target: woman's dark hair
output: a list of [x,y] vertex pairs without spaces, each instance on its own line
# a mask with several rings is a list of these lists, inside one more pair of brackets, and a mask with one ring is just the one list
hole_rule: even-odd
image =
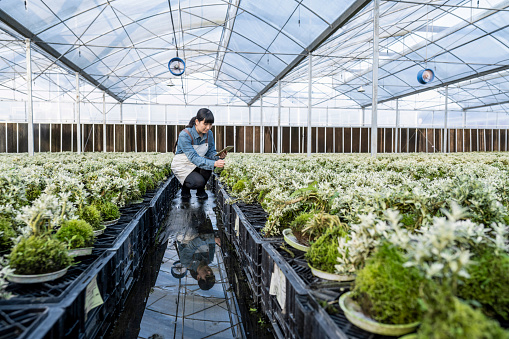
[[[199,121],[205,121],[205,123],[214,123],[214,116],[212,112],[209,109],[205,108],[201,108],[197,113],[197,115],[192,118],[191,119],[189,123],[185,128],[189,128],[195,126],[196,122],[196,118]],[[178,135],[173,149],[173,153],[176,153],[178,141]]]
[[197,113],[197,115],[192,118],[191,119],[189,123],[186,127],[187,128],[195,126],[196,120],[201,121],[205,120],[205,123],[214,123],[214,116],[212,112],[209,109],[205,108],[201,108]]

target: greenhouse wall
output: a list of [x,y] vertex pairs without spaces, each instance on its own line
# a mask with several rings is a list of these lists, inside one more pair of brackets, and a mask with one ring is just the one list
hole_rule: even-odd
[[[179,132],[183,129],[185,125],[125,124],[106,124],[106,152],[172,152]],[[378,153],[443,152],[444,130],[441,128],[378,128]],[[278,153],[278,126],[226,126],[214,125],[212,129],[218,150],[230,145],[234,146],[234,152],[253,153]],[[370,153],[371,127],[311,127],[311,153]],[[448,152],[505,151],[509,150],[508,139],[508,129],[484,128],[472,129],[452,128],[447,130]],[[77,152],[77,124],[56,124],[34,123],[34,152]],[[28,151],[28,123],[0,123],[0,153],[24,153]],[[307,127],[286,127],[281,127],[281,153],[307,153]],[[83,152],[103,152],[103,124],[81,124]],[[263,127],[263,139],[261,132]]]

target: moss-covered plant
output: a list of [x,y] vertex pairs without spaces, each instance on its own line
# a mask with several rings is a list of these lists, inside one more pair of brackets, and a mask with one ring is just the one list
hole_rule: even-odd
[[79,212],[80,219],[81,219],[85,221],[91,225],[94,230],[99,230],[105,228],[102,224],[102,219],[100,211],[93,205],[85,205]]
[[66,245],[60,241],[49,236],[50,235],[36,236],[33,235],[27,238],[22,238],[13,248],[9,258],[9,264],[16,274],[23,274],[27,275],[34,274],[41,274],[55,272],[65,268],[72,264],[73,260],[68,254]]
[[405,324],[414,322],[419,320],[421,313],[419,305],[419,294],[420,288],[424,281],[419,272],[416,268],[403,266],[406,260],[401,250],[393,246],[388,243],[384,243],[367,261],[365,267],[357,272],[352,298],[356,300],[366,315],[379,322],[387,324]]
[[306,245],[308,245],[322,235],[328,230],[336,228],[340,228],[346,231],[347,229],[347,225],[341,223],[338,216],[322,212],[314,213],[313,212],[309,213],[303,212],[297,216],[291,224],[292,231],[300,242]]
[[309,244],[309,240],[308,238],[303,236],[302,231],[305,227],[308,222],[313,218],[313,213],[303,212],[302,212],[291,222],[290,227],[292,231],[292,232],[300,243],[307,245]]
[[322,236],[318,237],[316,241],[312,243],[308,252],[306,252],[306,258],[311,266],[319,270],[331,273],[336,273],[335,267],[339,253],[338,250],[338,238],[348,237],[347,231],[342,226],[337,226],[326,230]]
[[489,316],[494,317],[499,317],[505,320],[509,320],[509,256],[504,253],[497,253],[494,248],[489,247],[475,252],[474,261],[468,268],[468,273],[470,277],[458,286],[458,296],[463,299],[468,300],[474,300],[482,304],[484,313]]
[[426,303],[429,309],[423,314],[422,322],[417,334],[417,339],[447,339],[452,338],[509,339],[509,332],[503,330],[499,325],[497,321],[487,318],[480,310],[476,310],[464,302],[451,295],[449,289],[436,288],[433,292],[429,294]]
[[117,219],[121,216],[120,215],[119,209],[117,205],[111,202],[107,201],[105,201],[95,204],[96,209],[99,210],[101,217],[103,221],[109,221]]
[[16,232],[13,228],[11,221],[4,217],[0,216],[0,251],[6,251],[10,249],[13,245],[13,240],[11,239],[17,236]]
[[69,249],[73,249],[89,247],[93,246],[94,239],[94,235],[92,226],[85,221],[81,220],[70,220],[63,223],[62,227],[58,230],[56,234],[56,238],[66,244],[67,244]]

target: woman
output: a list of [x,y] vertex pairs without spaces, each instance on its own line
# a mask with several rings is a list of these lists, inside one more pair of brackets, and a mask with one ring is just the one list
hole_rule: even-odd
[[178,137],[175,153],[172,163],[171,168],[173,172],[182,185],[181,199],[191,199],[190,189],[197,189],[196,196],[200,199],[207,199],[208,195],[205,191],[205,185],[210,177],[214,167],[224,167],[224,160],[226,152],[220,154],[220,156],[216,156],[216,150],[213,135],[211,129],[214,119],[212,112],[206,108],[201,108],[198,112],[196,116],[192,118],[184,130],[181,131]]

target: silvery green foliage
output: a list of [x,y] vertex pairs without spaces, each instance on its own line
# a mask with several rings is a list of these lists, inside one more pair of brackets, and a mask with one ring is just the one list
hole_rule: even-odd
[[[387,202],[402,201],[413,208],[420,225],[430,225],[433,221],[433,213],[440,212],[441,208],[450,206],[435,206],[436,202],[448,201],[444,187],[455,187],[458,177],[466,178],[466,183],[475,181],[476,185],[466,185],[467,188],[477,190],[474,195],[484,197],[483,205],[473,209],[479,219],[483,217],[481,206],[488,206],[494,219],[485,223],[500,222],[508,217],[507,208],[509,204],[509,155],[502,153],[474,154],[421,154],[395,155],[385,154],[373,159],[363,154],[354,155],[318,154],[308,158],[302,155],[277,155],[229,154],[221,179],[231,187],[239,180],[245,180],[250,183],[244,190],[234,193],[236,197],[246,202],[253,202],[259,198],[261,192],[264,197],[262,205],[270,216],[265,228],[266,232],[276,234],[285,214],[302,208],[303,202],[288,205],[283,203],[291,200],[292,193],[307,186],[314,181],[318,182],[320,199],[329,201],[330,211],[338,215],[342,221],[351,225],[361,223],[359,216],[372,213],[379,219],[386,220],[385,210],[394,206],[388,206]],[[472,198],[473,207],[481,202]]]
[[352,274],[359,269],[363,267],[366,260],[384,241],[389,241],[398,246],[405,245],[409,242],[410,236],[409,232],[405,229],[400,227],[399,221],[401,218],[398,211],[389,210],[385,211],[386,221],[380,220],[373,214],[363,215],[359,216],[361,222],[351,226],[350,239],[338,238],[339,245],[338,246],[339,255],[337,259],[338,263],[335,267],[338,274]]
[[[168,171],[174,154],[140,153],[88,153],[79,155],[72,153],[41,153],[34,156],[5,154],[0,154],[0,215],[11,219],[21,236],[27,236],[33,233],[34,228],[40,227],[44,223],[53,228],[58,228],[63,219],[71,219],[76,217],[78,208],[104,196],[107,192],[109,200],[121,207],[128,201],[140,196],[138,185],[140,179],[150,178],[164,170]],[[27,200],[27,192],[33,192],[32,201]]]
[[17,216],[17,220],[22,222],[28,226],[21,229],[22,236],[27,236],[31,234],[39,234],[47,229],[59,228],[63,221],[76,218],[76,209],[72,202],[69,202],[70,192],[65,193],[51,194],[44,193],[29,206],[22,207]]
[[409,260],[404,266],[414,266],[421,270],[427,278],[444,278],[448,279],[465,278],[469,277],[466,269],[471,262],[470,258],[472,249],[478,244],[488,241],[487,233],[490,231],[482,225],[475,225],[469,220],[459,220],[465,216],[465,209],[453,203],[451,212],[444,211],[447,217],[434,218],[433,224],[423,228],[418,234],[410,235],[410,241],[406,244],[401,244],[407,253]]
[[5,290],[8,284],[6,277],[14,272],[14,270],[9,267],[7,261],[4,257],[0,257],[0,299],[9,299],[13,296],[11,292],[6,292]]

